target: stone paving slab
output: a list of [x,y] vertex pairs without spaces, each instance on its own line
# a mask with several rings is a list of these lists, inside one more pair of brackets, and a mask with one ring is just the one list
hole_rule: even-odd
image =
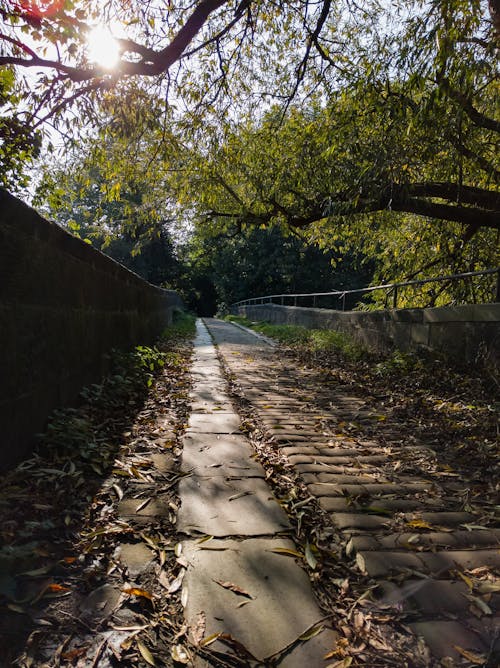
[[353,476],[353,477],[369,475],[380,481],[385,480],[385,473],[376,466],[361,465],[357,467],[341,465],[342,466],[321,463],[317,464],[305,464],[295,464],[294,468],[301,473],[305,474],[310,473],[337,475]]
[[[388,484],[387,479],[381,476],[369,475],[364,472],[357,475],[348,475],[326,472],[329,471],[320,465],[312,466],[300,468],[300,465],[296,467],[302,474],[302,479],[307,483],[326,483],[341,487],[343,491],[347,491],[352,487],[361,485],[365,486],[369,484],[373,485],[378,482]],[[309,470],[313,467],[313,471]]]
[[[420,612],[430,615],[453,614],[469,611],[472,605],[470,588],[463,582],[459,581],[438,580],[430,578],[426,579],[409,579],[399,586],[395,583],[390,581],[380,581],[376,598],[381,604],[401,607],[404,612]],[[500,603],[500,594],[494,594],[488,601],[493,608]]]
[[397,549],[403,547],[410,549],[420,549],[424,546],[430,548],[438,546],[449,547],[465,547],[472,548],[482,546],[500,546],[500,530],[487,530],[443,532],[407,533],[393,533],[387,536],[381,536],[376,539],[370,536],[357,536],[352,538],[350,542],[354,551],[366,550]]
[[223,401],[228,401],[227,395],[225,392],[225,387],[223,383],[197,382],[192,388],[189,395],[191,399],[201,401],[212,401],[217,402],[219,399]]
[[328,482],[319,482],[307,485],[312,495],[323,496],[335,496],[346,495],[352,497],[364,495],[376,496],[379,495],[403,495],[407,493],[412,494],[416,492],[424,492],[429,490],[432,485],[428,483],[417,483],[419,482],[404,484],[388,483],[370,484],[372,483],[360,484],[335,484]]
[[[159,517],[163,516],[168,517],[169,513],[169,508],[168,503],[169,499],[168,495],[160,495],[156,496],[152,495],[149,501],[147,496],[135,499],[127,498],[123,498],[118,505],[118,516],[128,518],[132,517],[139,518]],[[144,505],[147,500],[147,505]]]
[[143,543],[120,543],[114,555],[128,570],[129,577],[133,580],[154,562],[155,557],[151,550]]
[[440,526],[456,526],[462,524],[474,522],[474,515],[468,512],[461,511],[451,512],[427,512],[429,511],[411,514],[406,520],[411,521],[415,519],[419,519],[429,524],[433,528]]
[[[382,514],[387,513],[387,517],[391,517],[395,512],[409,512],[411,518],[411,512],[419,508],[423,509],[428,508],[432,505],[439,508],[440,504],[438,500],[427,499],[423,500],[404,498],[405,499],[383,498],[372,498],[369,503],[363,504],[357,503],[354,499],[338,496],[336,497],[322,496],[316,498],[320,506],[326,511],[339,512],[351,512],[356,509],[359,512],[370,514]],[[308,485],[308,489],[310,490],[311,485]]]
[[233,412],[227,413],[218,412],[211,414],[202,414],[192,413],[189,419],[187,433],[200,433],[223,434],[229,434],[240,433],[241,420],[238,415]]
[[[315,457],[315,461],[328,465],[335,466],[344,465],[348,466],[359,465],[366,465],[371,466],[381,464],[387,464],[389,458],[385,455],[377,455],[373,454],[371,455],[347,455],[325,456]],[[305,461],[301,463],[309,463]]]
[[467,570],[485,566],[494,569],[500,569],[500,554],[498,550],[494,549],[487,550],[483,549],[469,550],[445,550],[438,553],[424,552],[417,553],[389,551],[362,551],[357,553],[357,562],[362,571],[366,571],[373,578],[406,569],[412,569],[435,575],[445,574],[456,569]]
[[476,633],[471,629],[469,624],[456,621],[448,621],[432,620],[430,621],[416,622],[409,625],[416,635],[423,637],[433,654],[439,658],[450,657],[455,661],[459,660],[461,662],[462,655],[454,648],[457,646],[477,654],[487,653],[491,648],[484,642],[479,633]]
[[281,531],[288,530],[290,526],[285,512],[274,498],[267,484],[260,478],[249,478],[237,480],[229,480],[221,477],[203,478],[193,476],[182,479],[179,484],[179,495],[182,502],[178,513],[177,524],[178,531],[186,534],[201,533],[208,535],[221,536],[239,535],[244,536],[271,535]]
[[[203,545],[214,549],[206,549],[192,541],[183,542],[183,552],[189,563],[182,587],[187,591],[186,619],[191,628],[196,626],[200,614],[205,614],[207,620],[205,637],[221,632],[227,633],[240,642],[260,661],[280,651],[292,643],[309,628],[321,620],[323,615],[313,597],[307,575],[292,558],[271,552],[277,548],[295,549],[292,541],[276,539],[251,539],[242,541],[232,540],[214,540]],[[322,658],[334,648],[336,635],[330,629],[326,629],[307,642],[298,642],[297,646],[279,665],[283,668],[321,667],[329,663]],[[247,592],[251,598],[240,595],[220,585],[220,582],[233,584]],[[227,652],[228,648],[217,641],[212,647]]]
[[197,433],[183,437],[182,470],[189,471],[196,476],[212,477],[216,476],[231,477],[265,477],[265,471],[259,462],[254,457],[255,453],[247,439],[243,435],[209,434]]
[[121,589],[110,584],[105,584],[91,591],[84,600],[80,603],[78,611],[82,621],[96,626],[111,615],[118,608],[123,596]]
[[338,512],[331,515],[334,525],[343,530],[348,529],[355,529],[374,530],[386,527],[390,521],[390,517],[384,517],[377,515],[373,515],[366,513],[342,513]]
[[170,453],[154,453],[148,456],[157,471],[161,473],[170,473],[174,470],[176,466],[175,459],[174,455]]
[[[349,457],[351,460],[358,457],[361,453],[358,449],[348,448],[335,448],[329,449],[327,455],[322,454],[322,449],[318,449],[318,455],[314,456],[309,453],[292,454],[288,456],[290,463],[294,464],[315,464],[322,463],[327,466],[331,462],[332,458],[341,457]],[[376,452],[372,453],[376,455]]]
[[192,402],[191,407],[192,411],[199,414],[212,414],[221,412],[222,413],[227,413],[231,411],[232,407],[231,403],[227,402],[214,403],[212,402]]
[[[316,372],[293,367],[289,360],[282,361],[269,349],[252,347],[249,337],[225,323],[212,321],[214,334],[231,373],[235,375],[246,398],[251,401],[267,429],[274,447],[284,454],[323,508],[329,512],[334,526],[343,532],[352,558],[358,556],[358,564],[379,579],[395,574],[398,584],[390,582],[392,595],[407,596],[407,601],[401,603],[415,621],[411,628],[425,639],[435,656],[451,656],[463,664],[463,659],[453,648],[453,644],[480,652],[490,647],[498,619],[484,614],[477,608],[470,611],[479,617],[470,618],[467,586],[455,576],[457,570],[500,567],[498,540],[496,532],[478,530],[466,531],[462,524],[483,524],[477,513],[464,512],[460,493],[466,482],[456,479],[450,481],[439,475],[428,479],[427,466],[421,466],[421,461],[435,459],[435,454],[428,444],[411,439],[401,442],[399,433],[385,422],[379,424],[379,413],[391,417],[386,407],[377,409],[375,400],[353,396],[352,388],[326,388]],[[330,433],[345,426],[336,424],[341,420],[357,426],[352,436]],[[498,606],[498,596],[488,598],[494,611]],[[445,618],[454,615],[461,617],[455,621]],[[400,576],[412,579],[401,584]],[[422,574],[422,580],[415,579],[415,572]],[[404,463],[399,471],[394,462]],[[245,351],[246,357],[235,353]]]

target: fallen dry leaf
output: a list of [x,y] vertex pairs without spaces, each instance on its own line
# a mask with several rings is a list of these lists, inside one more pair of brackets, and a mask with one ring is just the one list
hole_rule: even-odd
[[454,649],[462,656],[475,665],[484,665],[486,661],[487,657],[484,655],[480,655],[472,652],[461,647],[457,645],[453,645]]
[[223,588],[233,591],[236,594],[241,595],[253,600],[255,598],[251,594],[232,582],[227,582],[229,581],[224,582],[217,580],[213,580]]
[[149,665],[155,666],[155,660],[149,649],[144,645],[141,641],[137,640],[137,646],[141,655],[144,659]]
[[221,633],[214,633],[200,641],[199,645],[201,646],[199,647],[206,647],[213,643],[214,642],[220,637]]
[[286,555],[296,557],[302,559],[303,555],[296,551],[292,549],[286,548],[277,547],[270,550],[269,551],[274,553]]
[[172,648],[171,653],[172,659],[178,663],[186,665],[190,662],[189,656],[185,648],[181,645],[177,645]]
[[133,595],[139,597],[145,598],[151,601],[153,600],[151,593],[145,590],[139,588],[132,587],[128,588],[125,588],[121,591],[129,595]]
[[183,568],[177,577],[172,581],[168,587],[168,592],[170,593],[174,593],[179,590],[182,585],[182,582],[186,572],[187,571]]

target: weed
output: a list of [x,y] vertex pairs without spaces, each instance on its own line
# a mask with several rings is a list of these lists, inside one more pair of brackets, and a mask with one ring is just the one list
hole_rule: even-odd
[[380,376],[388,376],[395,373],[402,374],[407,374],[422,367],[422,360],[414,353],[403,352],[399,350],[396,350],[391,353],[382,361],[375,365],[375,373]]
[[357,360],[365,357],[368,351],[345,333],[331,330],[308,329],[302,326],[292,325],[275,325],[264,322],[253,322],[243,317],[230,315],[224,320],[249,327],[286,345],[298,347],[305,347],[315,352],[326,352],[337,351],[343,354],[348,359]]
[[190,313],[176,309],[175,308],[173,315],[173,323],[164,330],[161,337],[162,341],[167,342],[181,338],[182,339],[186,339],[193,338],[195,334],[196,328],[195,324],[196,320],[195,316]]

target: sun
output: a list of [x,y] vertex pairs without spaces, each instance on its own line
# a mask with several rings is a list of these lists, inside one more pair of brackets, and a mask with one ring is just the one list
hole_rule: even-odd
[[109,30],[102,26],[96,26],[88,33],[87,40],[87,53],[90,61],[108,69],[112,69],[118,64],[121,55],[120,48],[118,43]]

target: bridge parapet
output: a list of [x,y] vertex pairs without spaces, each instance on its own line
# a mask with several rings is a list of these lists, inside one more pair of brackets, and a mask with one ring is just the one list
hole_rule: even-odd
[[406,352],[424,349],[436,352],[456,363],[470,365],[475,364],[480,356],[496,367],[500,367],[500,303],[494,303],[437,307],[433,308],[391,309],[370,312],[356,311],[346,311],[267,304],[260,304],[233,306],[232,312],[252,320],[266,321],[275,324],[299,325],[312,329],[330,329],[344,332],[368,348],[380,352],[386,352],[395,348]]
[[106,353],[112,348],[128,349],[138,344],[150,344],[171,321],[174,308],[183,306],[177,293],[151,285],[132,272],[40,215],[4,190],[0,189],[0,423],[2,438],[0,454],[0,469],[24,458],[33,443],[33,434],[42,430],[48,415],[54,408],[73,404],[84,385],[98,381],[107,368]]

